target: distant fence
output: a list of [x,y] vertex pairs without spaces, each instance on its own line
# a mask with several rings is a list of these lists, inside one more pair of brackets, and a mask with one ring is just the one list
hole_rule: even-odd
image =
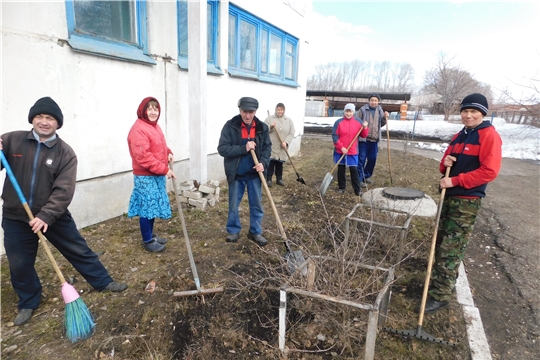
[[529,125],[537,127],[540,127],[540,114],[527,111],[495,111],[495,117],[499,117],[504,118],[506,122],[516,124]]
[[305,108],[305,116],[312,117],[324,117],[326,116],[325,109],[325,103],[322,101],[306,101]]

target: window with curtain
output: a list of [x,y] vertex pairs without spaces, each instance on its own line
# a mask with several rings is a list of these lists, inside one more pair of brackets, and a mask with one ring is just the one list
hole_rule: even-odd
[[236,76],[292,86],[299,86],[296,82],[297,64],[298,39],[235,6],[230,3],[229,8],[228,71],[232,76]]
[[146,1],[126,0],[122,1],[65,0],[69,37],[68,41],[74,50],[99,55],[139,62],[155,64],[154,60],[148,56],[146,26]]

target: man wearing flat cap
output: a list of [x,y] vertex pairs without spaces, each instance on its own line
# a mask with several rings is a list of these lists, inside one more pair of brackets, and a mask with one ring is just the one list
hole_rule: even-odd
[[[226,122],[221,132],[218,148],[219,154],[224,157],[224,165],[229,191],[229,209],[226,229],[228,234],[226,242],[236,243],[240,237],[241,225],[238,208],[247,187],[250,216],[250,226],[247,237],[260,246],[265,246],[268,242],[262,235],[262,221],[264,213],[262,205],[262,183],[258,172],[264,172],[270,163],[271,145],[268,126],[262,121],[258,119],[255,115],[259,105],[257,100],[251,97],[242,97],[238,102],[239,114]],[[259,164],[255,165],[251,152],[255,152]]]
[[49,97],[40,98],[30,109],[27,121],[34,127],[29,131],[13,131],[1,135],[0,147],[34,216],[31,222],[9,177],[5,180],[2,195],[3,202],[2,225],[4,232],[4,244],[10,269],[10,277],[12,285],[19,298],[18,307],[18,314],[14,321],[14,325],[21,325],[29,321],[34,311],[41,304],[42,286],[34,266],[38,249],[38,231],[44,233],[47,238],[86,280],[93,287],[99,291],[121,292],[127,288],[126,284],[115,282],[80,233],[68,209],[73,197],[76,186],[77,158],[72,148],[57,135],[56,130],[62,128],[64,121],[62,111],[55,101]]

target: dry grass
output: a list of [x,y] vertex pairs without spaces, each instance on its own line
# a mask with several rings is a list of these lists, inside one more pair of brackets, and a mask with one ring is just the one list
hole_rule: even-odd
[[[156,223],[156,232],[169,238],[166,252],[152,255],[142,249],[137,220],[122,216],[83,229],[82,233],[115,279],[127,282],[130,289],[120,294],[96,293],[56,251],[56,257],[66,277],[78,280],[74,285],[96,318],[96,333],[88,340],[73,345],[63,337],[63,304],[57,279],[44,254],[40,253],[36,265],[44,287],[43,302],[30,322],[22,327],[9,327],[16,313],[16,297],[10,285],[7,260],[2,256],[2,355],[11,359],[55,359],[68,357],[72,359],[234,359],[245,358],[278,359],[281,355],[277,348],[278,288],[285,282],[298,287],[305,286],[303,276],[291,278],[284,257],[285,251],[267,197],[263,195],[266,212],[263,224],[270,245],[261,249],[247,239],[245,230],[238,244],[226,244],[224,227],[227,214],[227,188],[223,183],[220,203],[204,211],[183,209],[202,287],[224,286],[225,292],[210,296],[173,297],[173,292],[195,289],[178,217]],[[355,227],[347,246],[343,246],[345,218],[357,202],[350,187],[345,195],[338,195],[333,183],[322,200],[316,189],[332,166],[331,145],[328,141],[304,138],[300,156],[294,158],[296,168],[308,185],[300,185],[290,164],[285,166],[286,187],[273,187],[271,191],[292,248],[302,250],[307,258],[324,255],[342,260],[338,267],[322,260],[316,262],[318,276],[312,290],[360,302],[370,302],[380,289],[383,277],[381,273],[367,272],[354,265],[342,266],[344,260],[391,266],[397,234],[373,228]],[[290,359],[363,359],[366,312],[294,295],[289,295],[287,344]],[[397,329],[415,329],[417,317],[413,310],[421,295],[433,219],[413,218],[404,251],[405,259],[397,269],[387,326]],[[376,359],[465,359],[469,357],[463,318],[458,305],[453,301],[450,310],[424,318],[424,330],[442,339],[461,342],[456,349],[417,340],[404,340],[381,330],[377,336]],[[392,154],[393,186],[416,188],[437,199],[437,162],[396,149]],[[380,152],[373,187],[389,186],[387,153]],[[244,229],[248,226],[248,205],[245,199],[240,208]],[[382,214],[361,214],[366,217],[377,216],[380,222],[401,221]],[[147,283],[153,280],[158,286],[152,295],[144,290]],[[172,193],[170,201],[177,210]]]

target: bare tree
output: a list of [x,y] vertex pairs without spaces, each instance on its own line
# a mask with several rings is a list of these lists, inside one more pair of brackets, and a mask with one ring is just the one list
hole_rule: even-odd
[[315,74],[314,74],[308,78],[308,88],[314,90],[341,90],[341,86],[343,85],[343,79],[339,63],[333,62],[331,63],[317,65],[315,69]]
[[468,71],[462,70],[459,66],[452,63],[453,59],[448,59],[444,53],[440,53],[438,59],[437,63],[432,69],[427,71],[424,77],[424,91],[430,93],[434,93],[440,96],[440,106],[444,116],[444,120],[447,121],[452,113],[456,112],[458,105],[463,97],[472,92],[482,92],[487,97],[491,98],[491,94],[489,86],[478,82]]
[[408,91],[412,90],[412,84],[414,76],[414,71],[411,65],[407,63],[394,63],[387,61],[380,62],[362,61],[356,59],[349,62],[343,62],[339,63],[335,62],[315,66],[315,71],[308,79],[307,88],[311,90],[374,91]]
[[372,84],[375,88],[371,90],[380,91],[388,88],[389,84],[389,72],[391,67],[389,61],[384,61],[375,63],[373,71],[373,84]]
[[533,126],[540,127],[540,71],[537,74],[529,79],[527,84],[517,84],[524,89],[524,95],[516,96],[511,93],[507,88],[502,91],[500,97],[496,102],[500,104],[515,105],[519,107],[519,112],[523,114],[518,117],[525,119],[522,122],[520,119],[520,123],[528,124]]
[[414,79],[414,69],[410,64],[406,63],[399,63],[401,64],[396,64],[399,68],[393,77],[394,81],[394,85],[392,87],[392,91],[402,92],[411,90]]

